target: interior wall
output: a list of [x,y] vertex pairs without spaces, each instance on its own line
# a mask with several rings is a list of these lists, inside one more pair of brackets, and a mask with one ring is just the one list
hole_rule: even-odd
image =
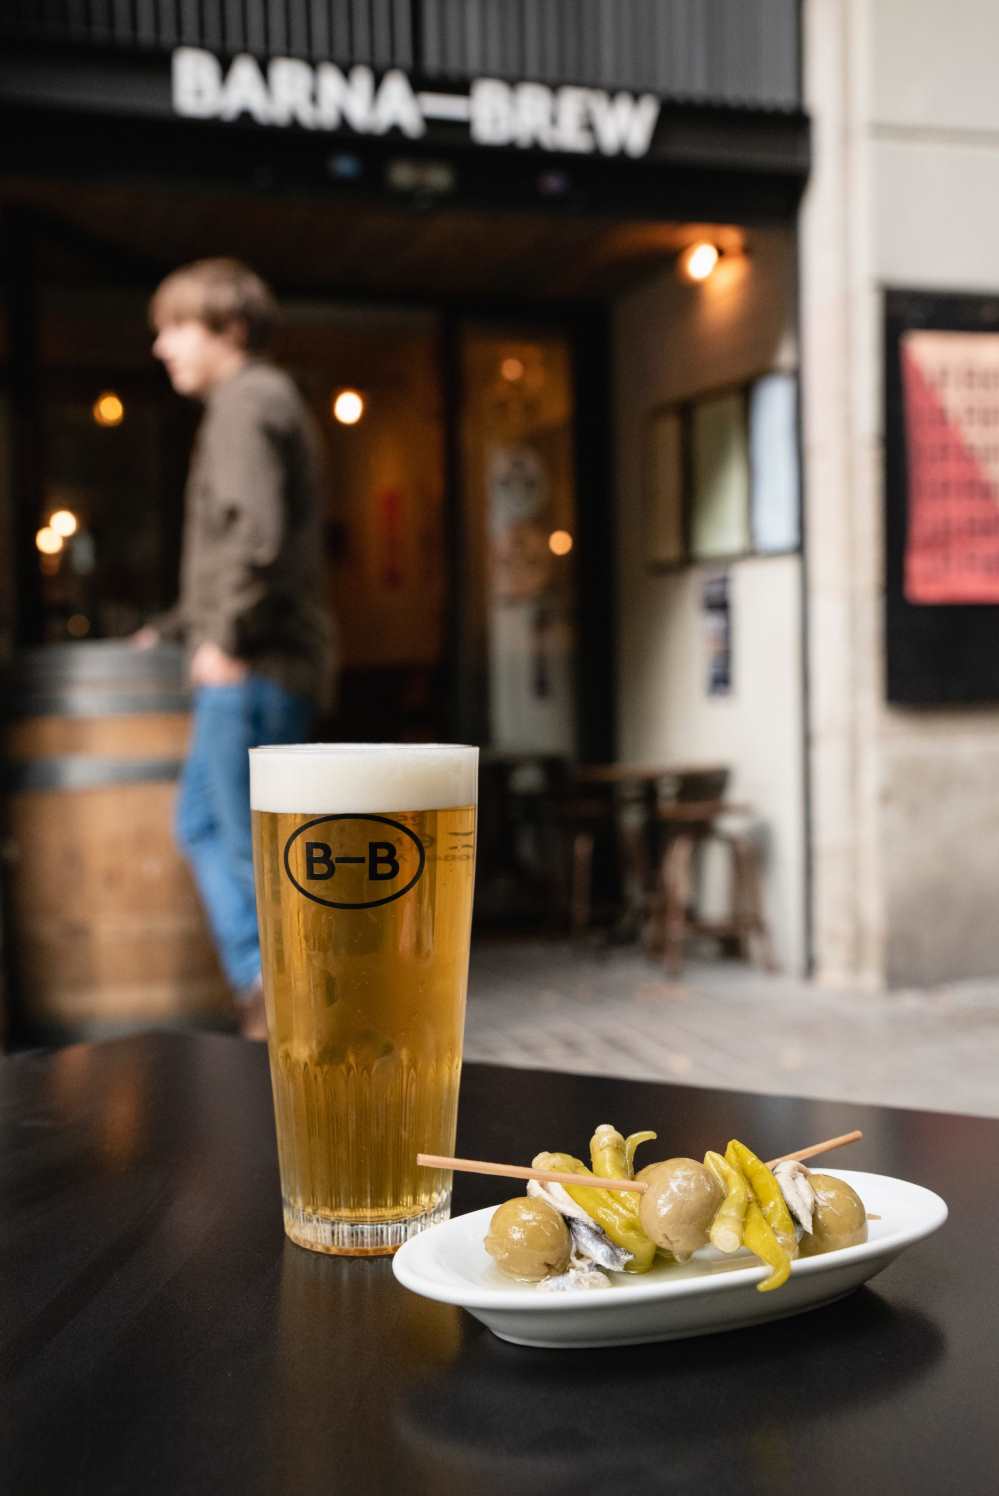
[[14,572],[14,529],[11,490],[11,416],[9,392],[0,388],[0,667],[12,657],[15,625],[14,612],[15,587]]
[[765,839],[765,904],[779,962],[786,971],[801,972],[805,965],[803,719],[801,640],[801,558],[797,555],[746,558],[729,565],[734,681],[728,697],[707,694],[708,642],[702,607],[702,583],[721,568],[699,564],[674,573],[656,574],[646,566],[643,468],[646,421],[654,406],[750,378],[772,369],[795,369],[795,243],[792,231],[753,232],[748,257],[723,263],[704,286],[685,285],[668,269],[619,300],[613,313],[616,443],[616,503],[619,559],[618,688],[619,753],[622,761],[729,764],[731,800],[750,804]]
[[[327,444],[330,517],[338,524],[340,539],[331,579],[343,667],[355,670],[417,665],[437,666],[442,650],[445,577],[443,559],[443,423],[435,323],[429,315],[402,313],[394,317],[372,313],[366,321],[312,306],[296,308],[295,318],[286,325],[278,351],[282,361],[293,372],[316,415]],[[331,417],[332,399],[342,388],[356,388],[365,400],[364,415],[356,425],[344,426]]]

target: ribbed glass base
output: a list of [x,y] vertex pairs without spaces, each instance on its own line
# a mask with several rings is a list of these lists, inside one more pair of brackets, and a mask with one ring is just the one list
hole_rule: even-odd
[[448,1219],[450,1215],[451,1194],[449,1190],[432,1211],[417,1216],[389,1222],[366,1223],[319,1216],[284,1202],[284,1225],[287,1236],[298,1245],[310,1250],[332,1255],[363,1256],[391,1255],[409,1238]]

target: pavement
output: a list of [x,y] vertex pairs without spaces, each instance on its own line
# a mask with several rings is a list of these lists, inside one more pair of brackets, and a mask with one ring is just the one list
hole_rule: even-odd
[[676,981],[635,946],[607,946],[544,939],[478,940],[473,942],[465,1050],[466,1059],[513,1066],[676,1082],[696,1086],[999,1117],[999,979],[877,994],[837,991],[803,980],[767,974],[733,961],[693,961]]

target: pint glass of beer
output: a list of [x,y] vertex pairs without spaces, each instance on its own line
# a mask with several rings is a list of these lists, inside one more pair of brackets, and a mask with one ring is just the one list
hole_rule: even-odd
[[447,1218],[450,1207],[449,1175],[416,1167],[416,1152],[453,1154],[463,1035],[475,858],[478,749],[451,745],[314,745],[251,749],[251,794],[255,872],[270,1063],[286,1233],[298,1245],[335,1255],[389,1254],[412,1235]]

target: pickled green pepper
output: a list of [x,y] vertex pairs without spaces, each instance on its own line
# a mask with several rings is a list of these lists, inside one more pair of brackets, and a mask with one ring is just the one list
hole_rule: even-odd
[[797,1238],[793,1221],[776,1178],[763,1162],[747,1147],[734,1138],[729,1143],[726,1152],[726,1160],[741,1172],[748,1181],[768,1225],[789,1257],[797,1257]]
[[[579,1159],[564,1153],[543,1152],[532,1159],[535,1168],[581,1174],[583,1182],[578,1186],[570,1185],[563,1186],[571,1197],[605,1232],[614,1243],[632,1254],[632,1261],[627,1264],[625,1271],[637,1274],[651,1269],[657,1250],[642,1229],[638,1218],[640,1197],[637,1193],[588,1188],[584,1180],[595,1175]],[[625,1177],[623,1172],[609,1171],[599,1177]]]
[[717,1152],[709,1151],[704,1158],[705,1167],[712,1173],[724,1192],[725,1197],[712,1222],[709,1233],[709,1239],[716,1248],[726,1253],[736,1252],[743,1243],[745,1222],[750,1199],[749,1187],[742,1173]]

